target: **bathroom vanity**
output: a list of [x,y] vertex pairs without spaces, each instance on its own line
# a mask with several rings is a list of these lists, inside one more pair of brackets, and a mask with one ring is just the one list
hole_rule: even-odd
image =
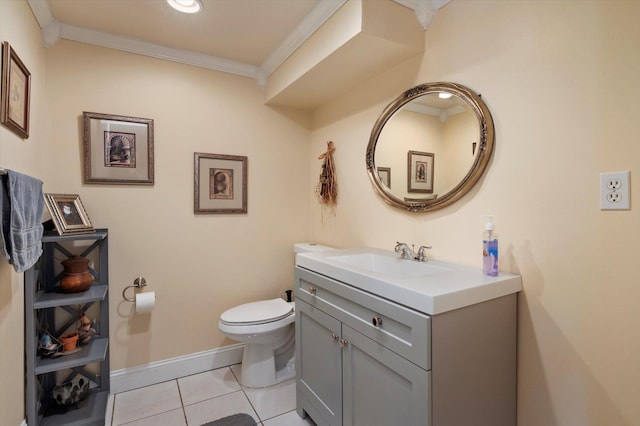
[[336,250],[298,255],[295,272],[296,318],[296,380],[297,412],[302,417],[308,415],[319,425],[492,425],[516,425],[516,364],[517,292],[521,290],[521,279],[518,275],[502,274],[497,277],[485,277],[478,268],[439,262],[417,262],[400,258],[393,252],[368,248]]

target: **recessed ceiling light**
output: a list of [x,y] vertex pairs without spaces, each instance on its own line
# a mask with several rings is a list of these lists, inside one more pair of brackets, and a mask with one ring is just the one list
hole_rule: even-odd
[[184,13],[196,13],[202,10],[202,3],[198,0],[167,0],[167,3],[174,9]]
[[452,95],[451,93],[443,92],[439,92],[438,97],[441,99],[448,99],[452,97]]

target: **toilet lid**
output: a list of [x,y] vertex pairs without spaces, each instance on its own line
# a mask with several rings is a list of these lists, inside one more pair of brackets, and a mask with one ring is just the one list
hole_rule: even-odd
[[253,325],[276,321],[289,316],[293,311],[292,305],[279,298],[254,302],[237,306],[222,313],[220,319],[223,323],[228,324]]

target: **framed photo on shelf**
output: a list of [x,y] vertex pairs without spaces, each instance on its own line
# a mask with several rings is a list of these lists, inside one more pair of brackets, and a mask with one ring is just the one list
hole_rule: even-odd
[[0,124],[1,123],[24,139],[28,139],[29,135],[30,95],[30,73],[26,67],[8,42],[2,42],[2,49],[1,92]]
[[79,195],[75,194],[45,194],[45,201],[57,231],[61,235],[90,233],[94,233],[95,231],[80,199]]
[[390,176],[391,172],[390,167],[377,167],[378,177],[379,175],[380,180],[386,187],[390,189],[391,185],[391,178]]
[[408,151],[408,180],[407,178],[408,186],[407,191],[411,193],[433,193],[434,189],[434,154],[425,152],[413,151]]
[[247,174],[248,158],[244,156],[224,155],[201,153],[195,152],[194,157],[194,213],[212,213],[216,214],[239,213],[247,213]]
[[154,181],[154,123],[152,119],[105,114],[89,112],[83,112],[84,183],[95,184],[153,185]]

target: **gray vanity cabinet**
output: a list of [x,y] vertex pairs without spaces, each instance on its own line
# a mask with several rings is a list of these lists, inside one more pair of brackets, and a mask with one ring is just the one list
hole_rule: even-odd
[[416,419],[429,419],[429,394],[430,380],[429,373],[396,354],[377,342],[366,337],[343,324],[342,338],[347,342],[343,351],[343,425],[414,425]]
[[297,265],[295,272],[296,320],[296,402],[298,414],[302,417],[309,415],[317,425],[374,426],[406,425],[411,426],[512,426],[516,424],[516,365],[517,297],[515,293],[433,315],[417,311]]
[[[298,299],[296,303],[296,354],[297,400],[309,401],[304,406],[318,425],[322,425],[321,417],[327,425],[342,425],[342,349],[339,344],[341,333],[341,323],[336,319]],[[298,412],[302,416],[299,408]]]
[[[296,272],[296,347],[297,409],[300,416],[309,414],[318,425],[412,425],[416,419],[425,419],[428,425],[430,414],[430,374],[427,368],[428,357],[426,351],[429,317],[305,270],[299,268]],[[389,348],[394,347],[414,358],[420,357],[423,365],[418,366]],[[416,340],[421,340],[420,344],[412,345]]]

